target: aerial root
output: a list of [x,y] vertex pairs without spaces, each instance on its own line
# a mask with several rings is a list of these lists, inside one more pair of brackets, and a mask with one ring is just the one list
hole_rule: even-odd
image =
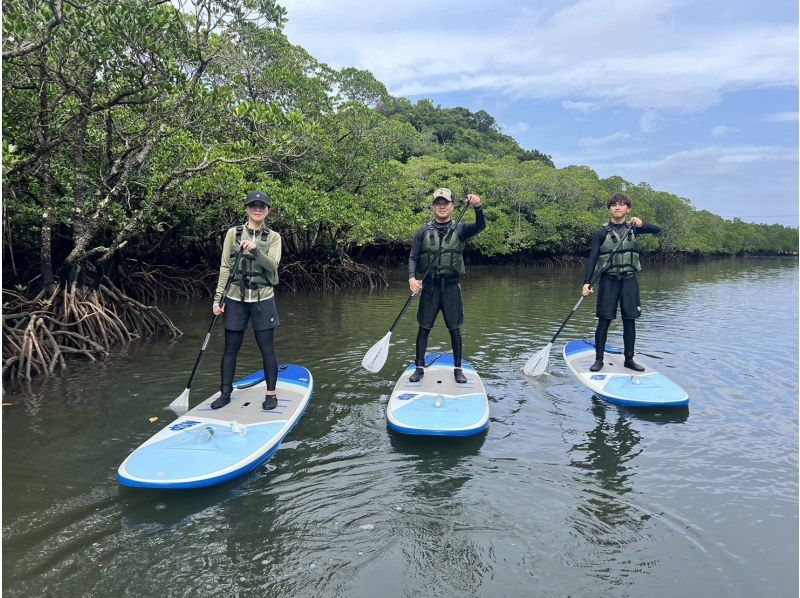
[[112,346],[129,342],[133,339],[156,334],[180,335],[181,331],[157,307],[146,305],[130,297],[107,280],[93,289],[66,282],[50,291],[42,290],[31,300],[14,291],[3,290],[3,311],[2,332],[3,336],[2,375],[4,379],[29,380],[35,376],[52,374],[67,367],[65,356],[81,356],[92,361],[104,358]]

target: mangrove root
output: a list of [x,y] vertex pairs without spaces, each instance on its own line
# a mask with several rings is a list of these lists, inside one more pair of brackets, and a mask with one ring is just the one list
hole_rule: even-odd
[[105,357],[112,346],[145,336],[162,333],[179,336],[182,332],[157,308],[134,300],[107,280],[96,288],[80,287],[74,283],[63,283],[51,290],[43,289],[32,300],[14,291],[3,289],[2,350],[2,375],[4,379],[20,379],[29,380],[34,376],[51,374],[67,367],[66,356],[78,355],[93,361]]

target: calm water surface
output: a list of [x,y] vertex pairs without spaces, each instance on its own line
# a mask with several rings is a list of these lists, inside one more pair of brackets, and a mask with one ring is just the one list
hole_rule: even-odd
[[[471,439],[412,440],[387,432],[384,411],[393,383],[412,354],[416,325],[410,312],[395,332],[388,361],[379,375],[368,374],[358,365],[366,349],[383,336],[408,294],[399,271],[388,291],[279,295],[278,359],[308,365],[317,383],[307,414],[273,458],[252,474],[221,486],[193,491],[144,491],[120,487],[115,480],[116,467],[137,446],[175,416],[163,408],[183,390],[210,318],[209,302],[164,307],[186,334],[178,339],[141,341],[117,351],[105,363],[77,365],[66,376],[5,389],[3,415],[3,589],[6,596],[549,596],[601,594],[619,596],[792,596],[798,593],[798,268],[796,260],[751,260],[649,268],[642,276],[644,315],[639,322],[638,351],[654,359],[691,394],[689,409],[652,411],[620,408],[599,402],[572,377],[560,356],[562,341],[553,349],[549,375],[527,380],[519,371],[527,356],[545,345],[576,300],[582,273],[577,270],[472,268],[465,279],[465,355],[482,374],[491,402],[491,424],[487,434]],[[192,403],[216,391],[222,339],[216,335],[192,391]],[[581,308],[558,341],[592,336],[594,300]],[[237,374],[260,368],[254,339],[247,337]],[[440,320],[431,336],[431,350],[449,350],[449,337]],[[621,344],[621,324],[613,323],[609,341]]]

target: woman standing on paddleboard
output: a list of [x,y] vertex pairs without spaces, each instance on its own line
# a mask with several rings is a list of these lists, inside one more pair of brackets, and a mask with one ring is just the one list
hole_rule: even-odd
[[[237,357],[243,341],[248,322],[252,320],[254,334],[262,356],[267,389],[262,406],[263,410],[271,410],[277,407],[276,387],[278,368],[274,345],[274,330],[279,324],[273,288],[278,283],[278,267],[281,257],[281,239],[278,233],[269,229],[265,223],[273,200],[265,193],[260,191],[249,191],[245,201],[247,221],[244,225],[232,227],[228,230],[224,241],[219,276],[214,299],[213,311],[215,315],[224,314],[225,344],[221,365],[221,378],[220,395],[211,405],[211,409],[219,409],[230,403]],[[233,279],[223,306],[218,306],[230,275]],[[242,255],[236,272],[230,272],[240,250]]]

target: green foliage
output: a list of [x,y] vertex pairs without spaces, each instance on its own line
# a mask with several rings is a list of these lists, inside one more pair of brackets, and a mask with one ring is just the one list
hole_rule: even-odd
[[491,157],[500,158],[513,155],[518,161],[537,161],[553,166],[550,156],[536,150],[523,150],[513,138],[502,133],[499,129],[494,118],[483,110],[474,113],[463,107],[447,108],[436,106],[429,100],[421,100],[415,104],[404,98],[386,98],[379,107],[380,111],[387,116],[399,119],[412,125],[420,134],[420,142],[407,156],[433,155],[454,163],[467,162],[479,162]]

